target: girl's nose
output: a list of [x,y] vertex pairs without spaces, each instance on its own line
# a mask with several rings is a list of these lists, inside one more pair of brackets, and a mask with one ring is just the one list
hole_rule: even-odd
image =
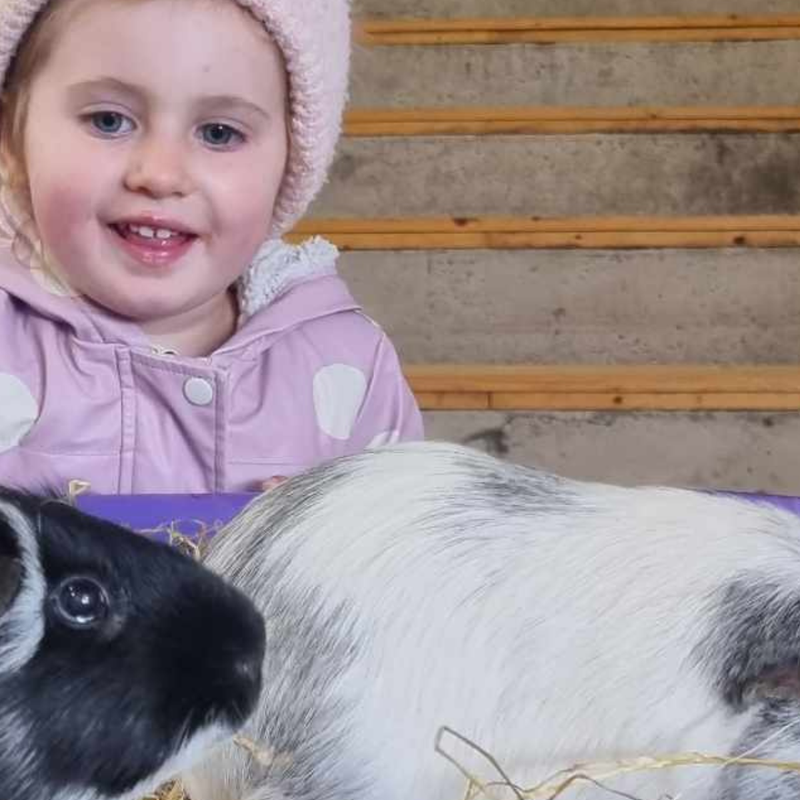
[[131,155],[125,176],[125,186],[130,191],[144,193],[157,198],[187,195],[191,190],[191,181],[186,162],[187,155],[179,143],[168,142],[163,140],[148,139],[140,142]]

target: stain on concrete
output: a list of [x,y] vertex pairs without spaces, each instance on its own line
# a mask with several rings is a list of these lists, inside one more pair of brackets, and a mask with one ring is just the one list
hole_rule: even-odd
[[510,448],[509,436],[507,423],[502,424],[504,425],[484,429],[477,431],[462,439],[461,443],[465,445],[473,447],[495,456],[500,457],[508,455]]
[[[687,213],[752,214],[790,214],[800,212],[800,187],[797,180],[800,173],[800,138],[795,134],[783,134],[761,137],[736,138],[730,134],[708,134],[713,140],[713,162],[709,162],[702,147],[697,149],[698,163],[690,167],[685,187],[686,194],[683,203]],[[744,237],[737,237],[733,243],[740,246],[746,244]]]
[[330,178],[339,181],[344,181],[352,177],[356,171],[358,164],[357,160],[353,155],[346,153],[340,153],[335,159],[331,168]]

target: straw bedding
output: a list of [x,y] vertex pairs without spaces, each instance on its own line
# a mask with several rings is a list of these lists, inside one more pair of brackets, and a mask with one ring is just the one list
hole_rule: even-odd
[[[614,788],[612,780],[626,774],[663,769],[704,766],[722,768],[733,765],[782,770],[800,773],[800,762],[788,762],[751,757],[746,753],[733,757],[716,756],[699,753],[684,753],[665,756],[643,756],[612,761],[579,764],[561,771],[533,787],[523,787],[515,783],[492,754],[452,729],[443,726],[436,736],[435,751],[464,776],[466,787],[461,800],[508,798],[515,800],[555,800],[570,790],[580,788],[581,784],[591,784],[608,793],[610,800],[620,796],[624,800],[659,800],[659,798],[639,798]],[[442,742],[450,736],[467,745],[483,757],[491,771],[491,777],[482,778],[470,773],[449,754]],[[279,756],[240,735],[233,740],[261,764],[268,764],[287,756]],[[179,782],[172,782],[142,800],[189,800]],[[792,722],[778,733],[797,724]],[[779,734],[773,733],[770,739]]]

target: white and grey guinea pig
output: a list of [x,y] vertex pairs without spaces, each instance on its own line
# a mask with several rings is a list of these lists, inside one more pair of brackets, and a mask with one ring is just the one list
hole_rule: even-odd
[[263,620],[246,597],[209,571],[176,550],[87,515],[57,500],[0,489],[0,797],[4,800],[94,800],[141,797],[163,780],[192,764],[201,752],[239,728],[257,701],[264,648]]
[[[212,543],[207,563],[253,598],[266,619],[267,642],[262,697],[245,734],[280,756],[268,767],[226,745],[185,778],[191,800],[455,800],[463,795],[466,779],[433,748],[439,726],[449,726],[489,751],[520,785],[528,786],[578,762],[695,751],[800,760],[800,519],[774,508],[735,498],[665,488],[624,488],[573,481],[505,463],[461,447],[431,443],[392,446],[335,461],[290,480],[258,499]],[[738,767],[646,771],[606,783],[648,800],[679,795],[685,800],[796,800],[800,790],[796,773]],[[472,774],[490,781],[500,777],[482,757],[450,739],[442,743]],[[581,796],[607,799],[608,793],[590,785]]]

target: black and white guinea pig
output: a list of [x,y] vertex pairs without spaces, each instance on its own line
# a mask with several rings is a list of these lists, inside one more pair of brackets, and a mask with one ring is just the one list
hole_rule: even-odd
[[201,752],[237,730],[252,710],[259,694],[265,630],[260,615],[243,595],[185,555],[113,525],[88,516],[57,500],[0,489],[0,797],[4,800],[101,800],[105,798],[140,798],[165,779],[190,765]]
[[[695,751],[720,755],[743,754],[800,762],[800,519],[770,506],[731,497],[663,488],[625,488],[575,481],[505,463],[464,448],[432,443],[391,446],[335,461],[290,480],[257,500],[213,542],[206,563],[250,595],[263,613],[268,631],[262,696],[245,734],[280,756],[269,767],[226,745],[185,779],[192,800],[457,800],[467,787],[464,777],[433,748],[439,726],[449,726],[490,752],[518,784],[528,787],[575,763]],[[798,800],[800,774],[732,765],[725,768],[660,769],[607,780],[608,785],[645,800]],[[501,778],[486,760],[446,736],[442,743],[472,774],[489,782]],[[608,800],[608,792],[590,784],[579,796]]]

